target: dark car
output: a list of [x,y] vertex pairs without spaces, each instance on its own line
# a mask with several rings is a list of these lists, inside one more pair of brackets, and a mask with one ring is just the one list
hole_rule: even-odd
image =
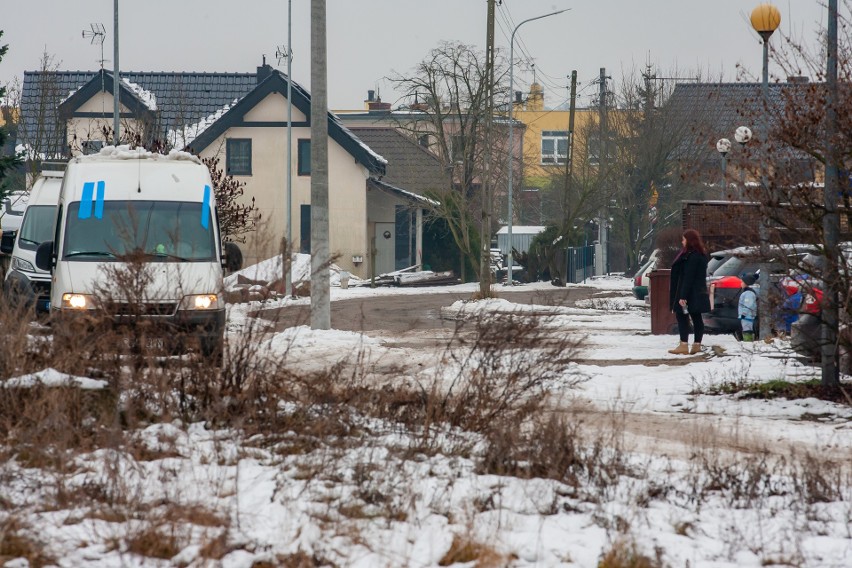
[[[807,278],[802,285],[802,301],[800,306],[798,319],[792,323],[790,336],[791,348],[798,354],[813,359],[819,359],[822,342],[821,336],[823,285],[821,278],[825,265],[825,257],[813,253],[803,260],[801,270],[806,273]],[[848,265],[852,263],[852,250],[845,246],[842,253]],[[840,327],[844,330],[848,328],[847,322],[841,320]],[[843,318],[843,310],[840,317]]]
[[736,254],[736,249],[729,249],[714,252],[710,254],[707,270],[707,276],[712,275],[721,265],[723,263]]
[[[707,279],[711,302],[711,311],[703,315],[706,332],[721,334],[731,333],[740,336],[741,326],[738,315],[738,307],[739,297],[743,287],[741,276],[748,273],[758,273],[763,265],[760,261],[758,247],[744,247],[739,249],[735,249],[730,257],[719,265]],[[800,247],[791,246],[776,252],[775,256],[767,262],[770,272],[770,304],[779,306],[783,305],[788,293],[780,284],[781,279],[788,274],[790,265],[796,263],[798,258],[806,254]],[[759,286],[755,284],[752,288],[759,291]],[[755,331],[759,333],[756,322]]]

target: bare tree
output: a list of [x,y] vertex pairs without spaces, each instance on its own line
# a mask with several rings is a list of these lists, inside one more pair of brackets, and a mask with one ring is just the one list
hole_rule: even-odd
[[[822,301],[818,312],[822,331],[816,339],[821,352],[823,386],[840,388],[837,360],[839,355],[852,353],[852,339],[847,328],[852,318],[852,273],[849,254],[838,249],[836,235],[827,220],[839,210],[841,235],[848,241],[852,235],[852,188],[849,172],[852,162],[852,32],[849,24],[852,13],[852,3],[846,0],[839,11],[837,66],[837,97],[832,105],[826,80],[828,46],[824,29],[819,31],[819,43],[814,47],[799,39],[782,34],[771,55],[787,76],[799,78],[780,87],[780,100],[777,104],[757,105],[762,119],[766,117],[771,127],[765,140],[751,148],[748,158],[749,164],[767,164],[759,173],[753,166],[753,176],[761,174],[766,181],[751,188],[751,199],[760,204],[761,214],[771,220],[773,241],[805,243],[813,246],[826,261],[817,266],[796,264],[790,267],[813,278],[803,283],[806,295]],[[840,169],[839,189],[836,195],[828,194],[820,180],[825,179],[830,162]],[[831,146],[835,149],[833,161],[830,152]],[[834,123],[829,124],[830,117],[836,117]]]
[[[38,75],[37,87],[38,91],[33,108],[21,108],[21,120],[18,126],[18,141],[22,145],[28,173],[32,179],[40,170],[41,162],[45,160],[66,159],[68,152],[68,146],[65,127],[57,114],[58,105],[71,93],[61,92],[57,72],[61,62],[46,52],[41,57]],[[16,95],[21,102],[20,91]]]
[[[481,239],[490,239],[490,233],[482,235],[477,219],[483,209],[484,159],[487,150],[491,151],[493,167],[488,170],[490,187],[500,188],[505,177],[504,169],[495,165],[505,163],[506,150],[503,133],[507,124],[494,121],[491,140],[486,139],[485,128],[488,109],[489,77],[484,55],[471,46],[456,42],[446,42],[436,48],[407,75],[397,73],[388,78],[402,94],[402,105],[413,111],[396,125],[438,155],[447,173],[445,192],[435,196],[439,204],[432,207],[431,213],[445,220],[456,244],[462,253],[461,274],[465,280],[465,257],[476,272],[480,271]],[[505,61],[495,58],[493,95],[495,100],[506,100],[507,90],[504,79],[507,71]]]

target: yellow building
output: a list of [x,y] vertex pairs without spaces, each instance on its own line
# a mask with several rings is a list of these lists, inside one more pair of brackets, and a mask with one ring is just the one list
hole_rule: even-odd
[[[514,101],[513,117],[526,125],[523,141],[523,186],[529,189],[546,187],[553,175],[564,175],[567,165],[569,146],[569,126],[570,112],[566,110],[547,110],[544,106],[544,93],[540,84],[533,83],[526,101]],[[587,140],[596,129],[599,113],[597,108],[575,109],[573,150],[573,169],[575,176],[589,166],[597,166],[597,159],[594,140]],[[592,141],[592,148],[589,147],[588,141]]]

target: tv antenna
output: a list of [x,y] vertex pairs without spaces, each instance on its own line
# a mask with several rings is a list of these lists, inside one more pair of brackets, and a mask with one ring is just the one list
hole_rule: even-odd
[[292,58],[292,52],[288,48],[281,46],[277,46],[275,56],[277,60],[280,66],[282,62]]
[[82,30],[82,38],[91,38],[90,43],[92,45],[99,44],[101,49],[101,56],[100,61],[101,69],[103,69],[105,60],[104,57],[103,47],[105,39],[105,29],[102,23],[92,23],[89,30]]

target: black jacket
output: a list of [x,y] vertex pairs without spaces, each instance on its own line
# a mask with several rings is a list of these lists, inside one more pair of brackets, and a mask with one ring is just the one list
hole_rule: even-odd
[[707,313],[711,309],[706,282],[706,274],[708,262],[708,258],[695,250],[680,255],[672,265],[670,276],[670,307],[673,311],[681,309],[678,303],[680,299],[685,299],[687,303],[687,308],[690,313]]

